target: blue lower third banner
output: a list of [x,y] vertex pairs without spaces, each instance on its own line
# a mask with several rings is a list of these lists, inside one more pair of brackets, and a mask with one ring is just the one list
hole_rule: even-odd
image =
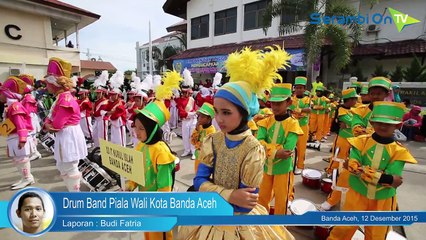
[[61,216],[56,218],[56,222],[50,230],[52,232],[56,232],[93,231],[91,232],[105,231],[109,232],[114,231],[130,232],[135,231],[147,231],[164,232],[169,231],[177,224],[177,217],[117,217],[113,216],[97,217],[81,217]]
[[125,215],[154,215],[158,216],[167,215],[189,215],[194,216],[198,215],[209,216],[229,216],[233,215],[233,207],[227,202],[217,193],[179,193],[175,192],[171,193],[149,192],[115,193],[117,192],[99,193],[76,193],[52,192],[50,194],[56,206],[58,215],[72,215],[76,214],[83,215],[112,215],[116,214]]

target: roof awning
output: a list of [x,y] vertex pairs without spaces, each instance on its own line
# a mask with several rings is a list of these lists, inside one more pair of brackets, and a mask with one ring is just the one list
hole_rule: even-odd
[[269,38],[250,41],[243,42],[238,44],[233,43],[227,44],[218,45],[210,47],[206,47],[189,49],[175,56],[171,57],[171,59],[181,59],[201,57],[207,56],[224,55],[243,49],[245,47],[250,47],[253,49],[263,49],[268,46],[278,45],[287,49],[297,49],[304,48],[304,40],[303,35],[296,35],[292,36],[288,36],[275,38]]
[[382,43],[372,44],[367,44],[359,45],[353,49],[353,56],[378,56],[382,57],[403,56],[412,56],[413,54],[422,55],[426,55],[426,40],[417,39],[415,40],[407,40],[403,41]]

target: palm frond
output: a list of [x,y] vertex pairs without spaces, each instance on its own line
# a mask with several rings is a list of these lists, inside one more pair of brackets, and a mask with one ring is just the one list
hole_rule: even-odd
[[332,43],[333,47],[333,51],[335,56],[334,61],[334,67],[338,70],[342,69],[348,65],[351,59],[352,47],[348,37],[348,34],[345,29],[337,25],[327,25],[325,28],[325,35],[328,40]]

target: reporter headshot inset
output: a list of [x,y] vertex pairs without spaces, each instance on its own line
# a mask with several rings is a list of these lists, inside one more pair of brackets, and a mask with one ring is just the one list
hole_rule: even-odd
[[52,221],[54,213],[54,208],[52,200],[48,194],[48,193],[40,189],[30,188],[31,189],[26,189],[15,196],[10,207],[9,212],[9,219],[14,229],[20,233],[27,236],[38,236],[49,230],[52,225]]

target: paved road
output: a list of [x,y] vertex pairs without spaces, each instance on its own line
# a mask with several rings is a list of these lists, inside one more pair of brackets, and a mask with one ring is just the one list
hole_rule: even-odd
[[[421,143],[410,142],[406,144],[412,153],[419,160],[419,165],[408,165],[404,174],[404,185],[398,189],[398,194],[399,208],[402,210],[426,210],[426,196],[424,193],[424,185],[426,173],[426,144]],[[32,162],[32,171],[37,183],[33,185],[50,191],[67,191],[55,167],[55,161],[51,155],[42,150],[43,158]],[[11,160],[5,156],[6,144],[4,138],[0,138],[0,150],[3,154],[0,155],[0,200],[8,200],[12,197],[14,193],[9,187],[12,182],[17,181],[19,177]],[[43,239],[79,240],[98,239],[143,239],[143,233],[49,233],[43,235]],[[184,158],[181,162],[181,169],[176,176],[176,190],[181,192],[186,190],[192,184],[192,180],[194,176],[193,169],[193,161],[188,158]],[[328,142],[322,144],[321,152],[308,149],[306,167],[318,169],[324,169],[328,164],[321,159],[330,155],[329,151],[331,144],[332,136]],[[295,195],[296,199],[301,198],[307,199],[315,203],[319,204],[325,200],[326,194],[318,190],[307,189],[302,183],[300,176],[295,176]],[[423,225],[419,225],[410,226],[405,228],[408,239],[423,239],[426,234],[426,229]],[[315,239],[312,230],[308,230],[297,227],[289,227],[289,229],[295,236],[297,240],[308,240]],[[10,240],[15,239],[28,239],[9,229],[0,229],[0,239]],[[177,138],[172,142],[171,147],[180,154],[183,152],[182,140]]]

